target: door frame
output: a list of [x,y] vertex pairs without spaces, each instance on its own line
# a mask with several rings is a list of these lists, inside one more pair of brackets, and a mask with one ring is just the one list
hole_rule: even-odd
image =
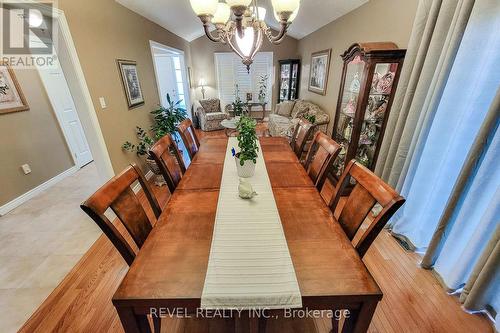
[[64,11],[58,8],[47,6],[34,0],[26,0],[30,5],[39,9],[43,14],[51,16],[57,25],[60,37],[59,41],[64,43],[68,52],[69,58],[69,62],[75,75],[73,78],[77,88],[82,97],[83,107],[77,108],[77,113],[80,120],[99,174],[100,180],[105,181],[114,176],[114,172],[111,161],[105,142],[92,99],[79,59]]
[[[77,90],[82,97],[81,104],[77,111],[97,169],[99,178],[103,183],[115,175],[111,161],[105,142],[92,99],[76,49],[64,11],[58,8],[53,8],[33,0],[22,0],[34,8],[39,9],[43,14],[52,17],[54,21],[53,23],[57,24],[60,37],[59,41],[64,43],[68,52],[69,60],[75,85],[73,90]],[[13,209],[32,198],[44,190],[78,171],[76,164],[75,165],[29,191],[23,194],[0,207],[0,216],[3,216]]]
[[155,54],[154,49],[160,49],[168,52],[174,55],[181,55],[182,80],[183,79],[185,102],[186,107],[188,116],[192,119],[191,108],[191,91],[190,86],[188,80],[188,69],[186,64],[185,53],[184,51],[173,47],[167,46],[155,41],[151,40],[149,41],[155,76],[156,83],[160,104],[161,102],[161,93],[162,95],[160,84],[158,79],[159,75],[158,70],[155,59]]
[[[47,83],[43,76],[41,72],[41,68],[37,66],[37,70],[40,78],[41,83],[47,92],[48,98],[53,110],[64,138],[69,151],[73,161],[74,165],[79,169],[89,163],[80,163],[76,156],[77,154],[75,146],[74,148],[75,143],[72,143],[67,127],[64,122],[63,116],[61,110],[57,107],[55,102],[52,99],[51,94],[49,94],[49,89],[52,89]],[[83,126],[81,123],[80,117],[77,111],[75,103],[69,87],[65,73],[61,65],[60,68],[65,82],[68,87],[68,90],[75,109],[74,111],[77,113],[78,120],[83,130]],[[85,141],[90,151],[90,149],[86,133],[84,132]],[[42,42],[53,42],[51,41],[46,41],[42,40]]]

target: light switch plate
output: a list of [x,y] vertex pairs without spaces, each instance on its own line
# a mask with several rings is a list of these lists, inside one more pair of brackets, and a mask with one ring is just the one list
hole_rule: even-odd
[[99,97],[99,101],[102,109],[108,108],[107,107],[107,105],[104,97]]
[[21,166],[22,169],[25,175],[29,174],[30,172],[31,174],[31,169],[29,165],[27,164],[25,164]]

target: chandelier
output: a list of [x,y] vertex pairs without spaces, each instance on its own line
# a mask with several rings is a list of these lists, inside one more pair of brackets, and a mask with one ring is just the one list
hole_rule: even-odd
[[[262,7],[257,7],[257,0],[226,0],[226,2],[217,2],[220,0],[190,0],[192,8],[203,24],[204,30],[206,35],[211,41],[226,44],[241,58],[243,63],[249,72],[255,56],[262,45],[265,35],[272,44],[280,44],[283,40],[287,32],[288,27],[297,15],[300,4],[300,0],[272,0],[274,16],[281,26],[279,32],[275,35],[265,22],[266,9]],[[211,31],[212,24],[216,29]]]

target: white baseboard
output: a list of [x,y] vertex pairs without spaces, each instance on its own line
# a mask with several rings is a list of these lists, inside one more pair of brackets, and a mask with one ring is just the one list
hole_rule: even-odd
[[6,215],[9,212],[39,194],[43,191],[49,188],[62,180],[67,177],[73,174],[79,170],[79,169],[76,165],[43,183],[29,191],[11,201],[0,207],[0,216]]
[[[154,176],[154,174],[150,169],[145,175],[146,180],[150,181],[149,180]],[[140,184],[138,182],[133,188],[134,193],[136,193],[137,194],[141,188]]]

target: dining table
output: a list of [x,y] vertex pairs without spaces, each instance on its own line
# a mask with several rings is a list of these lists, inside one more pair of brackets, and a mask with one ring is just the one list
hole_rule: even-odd
[[[207,273],[225,160],[227,164],[228,141],[232,138],[205,138],[202,142],[199,149],[141,249],[113,297],[112,301],[117,311],[125,332],[150,332],[147,315],[162,313],[174,314],[178,312],[196,314],[200,309]],[[260,137],[259,142],[263,161],[270,183],[298,285],[303,311],[347,309],[346,330],[358,333],[367,331],[378,303],[383,295],[379,287],[289,145],[284,137]],[[239,186],[236,178],[234,186]]]

